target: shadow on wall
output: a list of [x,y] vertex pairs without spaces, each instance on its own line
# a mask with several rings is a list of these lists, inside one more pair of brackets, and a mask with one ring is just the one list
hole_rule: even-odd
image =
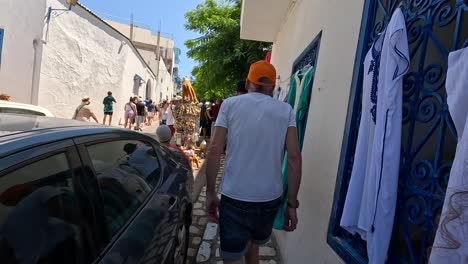
[[135,95],[139,95],[139,90],[141,86],[145,81],[144,82],[143,78],[136,74],[135,73],[134,79],[133,94]]

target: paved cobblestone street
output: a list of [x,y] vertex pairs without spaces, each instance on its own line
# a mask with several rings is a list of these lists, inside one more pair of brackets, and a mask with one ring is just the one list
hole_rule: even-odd
[[[206,185],[202,190],[197,200],[194,205],[192,226],[190,228],[190,242],[188,252],[188,257],[187,264],[196,264],[200,263],[207,264],[223,264],[219,254],[219,229],[217,224],[208,221],[208,219],[205,207],[206,197]],[[274,238],[265,245],[260,247],[260,264],[276,264],[280,263],[279,256]],[[221,162],[221,168],[217,178],[216,185],[218,189],[224,170],[224,158]]]

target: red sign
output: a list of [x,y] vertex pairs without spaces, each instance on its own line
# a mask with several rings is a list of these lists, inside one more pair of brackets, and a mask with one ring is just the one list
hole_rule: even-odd
[[270,62],[271,60],[272,52],[270,51],[268,52],[267,53],[265,59],[265,61]]

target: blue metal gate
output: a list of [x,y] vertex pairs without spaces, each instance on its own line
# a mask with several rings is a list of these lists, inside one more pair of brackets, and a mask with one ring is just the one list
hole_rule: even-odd
[[401,6],[405,15],[411,59],[411,67],[404,79],[403,98],[403,118],[402,145],[397,208],[388,263],[426,263],[434,237],[438,222],[456,146],[456,133],[449,114],[446,101],[445,82],[447,67],[447,60],[449,52],[468,46],[468,0],[367,0],[365,4],[364,19],[361,32],[347,122],[332,214],[329,229],[328,242],[345,261],[353,263],[367,263],[365,242],[357,236],[352,236],[338,226],[351,173],[359,124],[362,88],[362,64],[365,55],[375,37],[384,30],[389,21],[394,10]]

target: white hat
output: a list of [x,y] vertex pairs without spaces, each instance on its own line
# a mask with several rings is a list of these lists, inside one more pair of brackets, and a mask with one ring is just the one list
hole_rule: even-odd
[[156,134],[158,138],[159,142],[164,143],[168,142],[170,141],[172,137],[170,128],[166,125],[160,125],[156,130]]

